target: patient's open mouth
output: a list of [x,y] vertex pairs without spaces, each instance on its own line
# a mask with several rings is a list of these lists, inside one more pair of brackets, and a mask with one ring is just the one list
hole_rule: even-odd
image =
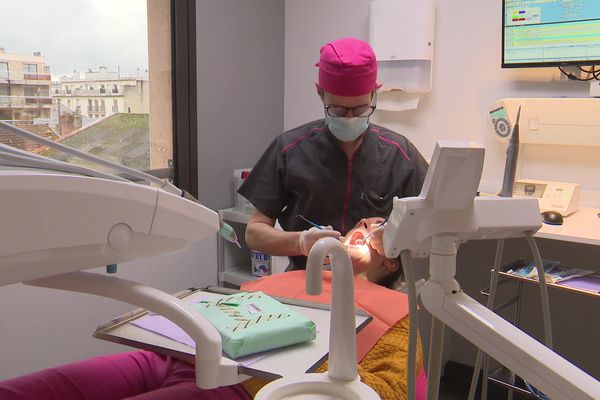
[[363,244],[363,240],[365,236],[365,235],[362,231],[358,230],[355,230],[352,235],[350,239],[350,244],[353,245],[361,245]]

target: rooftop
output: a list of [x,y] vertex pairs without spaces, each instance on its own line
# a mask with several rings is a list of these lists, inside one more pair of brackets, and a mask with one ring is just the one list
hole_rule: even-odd
[[[99,120],[95,124],[82,128],[59,140],[62,144],[118,164],[141,170],[150,170],[149,114],[140,114],[118,113]],[[51,149],[40,152],[41,155],[95,169],[103,169],[97,165]]]
[[[33,151],[43,146],[37,143],[17,135],[10,129],[0,125],[0,143],[1,143],[26,151]],[[34,125],[33,123],[26,121],[13,121],[12,123],[16,126],[40,136],[53,140],[56,136],[49,125],[47,124]]]

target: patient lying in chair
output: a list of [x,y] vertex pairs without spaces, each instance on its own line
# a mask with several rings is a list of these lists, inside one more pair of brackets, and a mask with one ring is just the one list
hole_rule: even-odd
[[[38,399],[59,400],[79,399],[84,400],[134,399],[138,400],[233,399],[250,399],[268,381],[253,378],[241,384],[209,390],[196,388],[194,366],[170,357],[144,351],[124,353],[97,357],[86,360],[56,367],[0,382],[0,400],[21,400]],[[362,219],[343,239],[355,270],[355,306],[366,309],[375,319],[357,334],[357,346],[359,373],[362,380],[378,392],[382,399],[406,399],[407,394],[408,316],[407,298],[404,294],[383,287],[391,287],[401,274],[402,270],[398,260],[386,259],[368,246],[360,243],[375,225],[383,220],[379,218]],[[244,291],[262,291],[274,296],[289,297],[329,303],[331,290],[331,273],[323,272],[323,293],[319,296],[309,296],[304,293],[305,271],[292,271],[282,274],[269,276],[241,285]],[[417,358],[417,399],[425,399],[425,378],[423,370],[421,346],[419,342]],[[323,372],[327,370],[326,363],[317,370]]]

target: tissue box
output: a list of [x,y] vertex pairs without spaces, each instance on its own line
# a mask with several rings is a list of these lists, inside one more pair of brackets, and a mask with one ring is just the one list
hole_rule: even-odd
[[212,323],[221,335],[223,350],[231,359],[316,339],[316,324],[296,312],[289,307],[262,292],[242,292],[234,295],[226,296],[218,300],[195,303],[193,307]]

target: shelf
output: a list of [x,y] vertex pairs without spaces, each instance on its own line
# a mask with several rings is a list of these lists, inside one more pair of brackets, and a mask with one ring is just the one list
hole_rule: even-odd
[[238,210],[234,208],[225,209],[219,210],[219,215],[222,220],[226,220],[232,222],[247,224],[251,215],[243,213]]
[[251,267],[248,265],[243,265],[229,268],[222,272],[219,277],[221,281],[231,284],[239,286],[244,282],[258,279],[250,273]]
[[[574,293],[581,294],[593,297],[600,299],[600,293],[589,290],[585,290],[571,287],[553,283],[547,283],[547,286]],[[505,272],[498,272],[501,277],[530,283],[535,284],[539,284],[539,281],[537,279],[533,279],[516,276]],[[600,276],[594,275],[590,275],[591,278],[596,278],[600,280]]]
[[542,224],[542,226],[535,235],[535,237],[579,243],[595,245],[600,245],[600,216],[599,218],[600,209],[596,208],[582,207],[580,209],[568,216],[564,217],[564,221],[563,225],[554,225]]

